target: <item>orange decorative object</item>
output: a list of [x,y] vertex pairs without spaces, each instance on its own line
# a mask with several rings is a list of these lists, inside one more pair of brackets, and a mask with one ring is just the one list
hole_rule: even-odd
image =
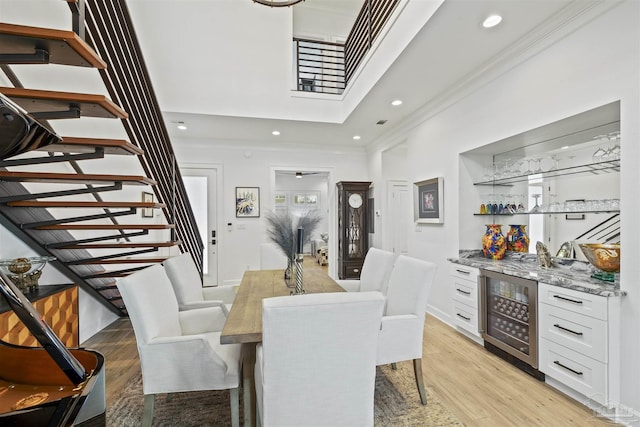
[[482,239],[482,249],[485,257],[497,260],[504,258],[506,250],[506,241],[505,237],[502,233],[500,224],[486,224],[486,231]]
[[530,240],[526,230],[526,225],[510,225],[510,229],[507,235],[507,250],[526,253],[528,252]]

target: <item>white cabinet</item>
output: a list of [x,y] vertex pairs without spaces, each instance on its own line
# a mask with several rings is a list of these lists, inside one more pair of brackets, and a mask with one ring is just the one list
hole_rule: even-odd
[[618,401],[619,387],[619,363],[617,359],[619,352],[619,320],[617,314],[619,310],[619,298],[595,295],[542,283],[538,284],[539,325],[539,370],[545,373],[547,380],[552,379],[587,398],[607,406]]
[[479,311],[478,304],[478,288],[477,279],[479,275],[479,269],[454,263],[451,266],[452,287],[451,288],[453,304],[453,311],[452,318],[456,327],[476,338],[481,339],[481,335],[479,331],[479,322],[478,315]]

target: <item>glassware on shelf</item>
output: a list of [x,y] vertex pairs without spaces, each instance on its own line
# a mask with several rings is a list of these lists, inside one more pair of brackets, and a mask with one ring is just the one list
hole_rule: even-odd
[[539,213],[541,212],[541,208],[539,204],[539,198],[543,195],[539,194],[535,194],[531,196],[535,199],[535,204],[533,208],[530,211],[530,213]]

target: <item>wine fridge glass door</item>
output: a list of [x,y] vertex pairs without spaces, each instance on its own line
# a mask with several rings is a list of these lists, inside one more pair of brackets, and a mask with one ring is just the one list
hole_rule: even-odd
[[497,273],[483,271],[481,278],[482,312],[482,322],[483,338],[490,343],[523,361],[533,367],[537,369],[537,336],[536,313],[537,282]]

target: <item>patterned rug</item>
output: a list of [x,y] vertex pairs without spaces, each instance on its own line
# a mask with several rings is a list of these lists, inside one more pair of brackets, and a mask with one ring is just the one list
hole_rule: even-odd
[[[375,427],[463,426],[452,413],[438,401],[427,386],[428,405],[421,405],[413,374],[412,362],[397,363],[397,370],[393,371],[390,366],[378,367],[376,378],[375,407]],[[179,427],[231,426],[230,417],[229,391],[217,391],[179,393],[175,394],[168,401],[166,395],[156,396],[154,427]],[[107,426],[112,427],[137,427],[141,425],[143,409],[143,400],[141,375],[139,374],[128,383],[114,404],[107,408]],[[242,424],[242,401],[240,418]]]

